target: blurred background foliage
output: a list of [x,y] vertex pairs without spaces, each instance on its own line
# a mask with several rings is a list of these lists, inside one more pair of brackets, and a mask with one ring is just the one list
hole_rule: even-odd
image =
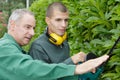
[[[60,1],[64,3],[67,7],[70,13],[70,17],[69,24],[67,29],[68,35],[68,41],[70,45],[71,53],[71,55],[73,55],[78,52],[81,51],[83,51],[87,53],[92,52],[98,56],[100,56],[108,53],[110,49],[113,45],[116,40],[120,34],[120,0],[30,0],[31,2],[30,1],[31,4],[29,9],[35,14],[36,21],[35,36],[33,37],[31,42],[37,38],[45,29],[47,25],[46,25],[45,21],[45,17],[46,9],[50,3],[54,2],[55,1]],[[107,65],[105,65],[105,69],[101,76],[100,75],[100,80],[120,80],[120,56],[120,44],[117,44],[116,48],[114,50],[113,54],[114,54],[112,58],[108,61]],[[2,4],[2,8],[1,5],[1,1],[5,1],[3,0],[1,0],[0,3],[0,9],[7,14],[8,17],[11,12],[11,11],[17,8],[25,8],[25,0],[9,0],[12,2]],[[0,37],[3,35],[6,30],[6,28],[4,32],[4,29],[1,30],[2,27],[3,29],[3,25],[0,21]],[[23,48],[28,51],[31,43],[30,44],[24,47]],[[6,18],[5,23],[7,20]],[[11,5],[11,6],[8,5],[12,4]]]
[[[97,55],[100,56],[104,54],[107,54],[110,49],[113,45],[116,40],[120,34],[120,1],[118,0],[37,0],[35,1],[34,1],[30,8],[31,11],[35,13],[35,15],[37,22],[35,31],[36,33],[34,37],[33,36],[33,40],[37,38],[45,29],[47,25],[46,26],[45,19],[45,13],[47,6],[51,3],[55,1],[60,1],[64,3],[67,7],[69,9],[70,15],[69,25],[67,29],[68,35],[68,40],[70,45],[71,51],[71,55],[73,55],[78,52],[81,51],[83,51],[87,53],[92,52]],[[105,67],[105,71],[103,73],[100,78],[100,80],[119,80],[120,78],[120,56],[120,44],[118,44],[113,53],[116,55],[113,55],[113,56]]]

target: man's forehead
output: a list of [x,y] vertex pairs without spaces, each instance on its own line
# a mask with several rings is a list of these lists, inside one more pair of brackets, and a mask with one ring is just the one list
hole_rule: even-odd
[[63,12],[56,10],[58,11],[54,11],[51,17],[57,17],[60,16],[58,17],[64,16],[65,17],[69,17],[69,13],[67,12]]

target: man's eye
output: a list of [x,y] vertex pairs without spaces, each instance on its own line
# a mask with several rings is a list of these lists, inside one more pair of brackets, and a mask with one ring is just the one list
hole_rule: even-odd
[[24,29],[30,29],[32,27],[28,25],[24,27],[26,28]]
[[69,19],[65,19],[65,20],[67,23]]
[[61,21],[61,19],[56,19],[56,21]]
[[30,29],[30,27],[28,26],[25,28]]
[[35,30],[35,27],[32,28]]

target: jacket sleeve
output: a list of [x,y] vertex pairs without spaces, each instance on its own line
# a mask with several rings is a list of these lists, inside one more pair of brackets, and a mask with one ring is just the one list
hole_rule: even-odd
[[[8,44],[9,45],[0,46],[0,64],[1,62],[0,66],[0,77],[6,78],[4,77],[6,77],[10,80],[49,80],[59,78],[61,77],[74,75],[75,67],[74,65],[66,65],[62,63],[58,64],[48,64],[38,60],[34,60],[28,55],[24,54],[15,47],[14,45]],[[5,73],[5,75],[1,75],[1,74]]]
[[70,64],[75,65],[72,60],[70,56],[69,58],[64,61],[63,62],[63,63],[68,64]]
[[[67,59],[62,62],[66,64],[71,64],[75,65],[72,60],[70,56],[68,59],[67,57]],[[65,41],[67,42],[63,44],[66,45],[68,51],[69,57],[70,55],[70,47],[67,41]]]

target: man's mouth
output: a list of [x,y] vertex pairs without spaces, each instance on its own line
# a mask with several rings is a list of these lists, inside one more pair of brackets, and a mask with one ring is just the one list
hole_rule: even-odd
[[32,37],[26,37],[26,39],[30,41]]
[[60,32],[63,32],[61,33],[65,32],[65,29],[60,29]]

